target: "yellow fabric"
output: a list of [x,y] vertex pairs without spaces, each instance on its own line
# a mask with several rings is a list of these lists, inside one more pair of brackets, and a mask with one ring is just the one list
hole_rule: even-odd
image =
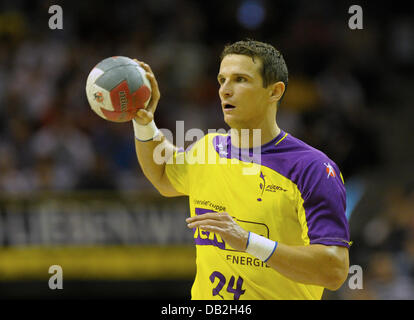
[[[190,211],[192,216],[210,211],[225,211],[237,221],[240,226],[247,230],[288,245],[308,245],[307,227],[302,198],[297,186],[290,180],[268,167],[219,156],[214,148],[212,140],[217,134],[209,134],[195,144],[191,150],[184,152],[177,152],[174,156],[174,161],[166,166],[166,174],[176,190],[189,196]],[[302,284],[289,280],[261,261],[247,253],[237,251],[225,244],[219,235],[201,230],[193,230],[196,244],[196,256],[197,271],[192,290],[192,299],[321,299],[323,287]],[[255,174],[242,174],[245,169],[258,172]]]

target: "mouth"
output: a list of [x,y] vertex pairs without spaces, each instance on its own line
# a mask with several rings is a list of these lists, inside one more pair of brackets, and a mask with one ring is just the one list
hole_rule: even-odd
[[237,108],[233,105],[229,104],[224,104],[223,107],[224,110],[231,110]]

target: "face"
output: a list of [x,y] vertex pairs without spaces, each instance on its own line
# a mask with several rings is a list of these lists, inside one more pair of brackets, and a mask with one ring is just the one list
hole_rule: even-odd
[[267,88],[263,88],[263,80],[260,72],[262,65],[260,58],[255,58],[254,63],[251,57],[237,54],[231,54],[224,57],[221,63],[219,73],[217,78],[220,86],[219,93],[222,108],[224,115],[224,120],[231,128],[242,129],[248,129],[259,128],[268,114],[268,110],[271,106],[270,92],[271,90]]

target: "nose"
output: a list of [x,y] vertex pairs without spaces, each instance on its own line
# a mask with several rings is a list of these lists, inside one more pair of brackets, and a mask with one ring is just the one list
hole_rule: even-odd
[[233,94],[233,89],[229,83],[230,82],[226,81],[220,86],[219,93],[219,95],[223,98],[227,98],[232,96]]

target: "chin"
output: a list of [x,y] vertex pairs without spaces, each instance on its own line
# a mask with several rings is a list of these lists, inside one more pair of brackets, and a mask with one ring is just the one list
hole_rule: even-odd
[[224,115],[224,121],[230,128],[235,129],[245,129],[249,127],[244,123],[243,122],[236,119],[232,116]]
[[236,121],[231,117],[224,115],[224,122],[231,128],[236,128],[237,126],[237,121]]

